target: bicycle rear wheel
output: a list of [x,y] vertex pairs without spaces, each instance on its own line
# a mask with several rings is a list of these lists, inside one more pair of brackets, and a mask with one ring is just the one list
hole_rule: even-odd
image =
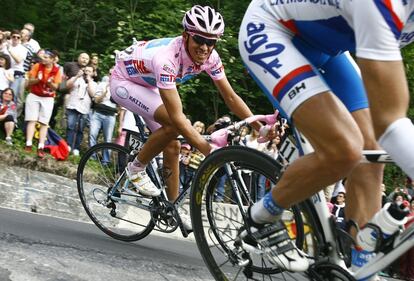
[[[259,255],[250,254],[246,257],[246,252],[241,251],[236,244],[236,240],[239,228],[244,225],[244,220],[248,206],[254,203],[254,194],[260,194],[259,190],[266,188],[270,189],[278,180],[282,169],[282,165],[268,156],[255,150],[239,146],[232,146],[218,150],[206,158],[199,168],[193,181],[191,195],[191,213],[194,235],[201,254],[210,271],[216,280],[245,280],[259,274],[258,280],[266,280],[270,275],[283,272],[283,270],[270,263],[267,259]],[[301,249],[304,242],[304,227],[301,213],[297,206],[293,207],[285,211],[282,217],[287,227],[290,236]],[[222,187],[223,177],[227,177],[230,171],[235,172],[230,178],[236,191],[231,187],[225,185],[224,192]],[[249,264],[245,265],[248,259]]]
[[86,212],[95,225],[105,233],[113,238],[124,241],[135,241],[145,237],[154,229],[154,224],[149,210],[152,203],[151,199],[139,196],[133,196],[122,191],[129,183],[124,171],[129,159],[129,151],[125,147],[111,143],[102,143],[91,147],[82,157],[77,170],[77,187],[81,202]]

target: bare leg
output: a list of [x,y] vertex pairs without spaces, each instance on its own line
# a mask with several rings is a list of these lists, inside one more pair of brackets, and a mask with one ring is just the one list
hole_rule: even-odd
[[166,184],[168,188],[166,190],[169,201],[174,201],[178,197],[179,183],[179,159],[180,145],[179,141],[174,140],[169,143],[163,152],[163,161],[164,177],[166,180]]
[[[381,185],[383,178],[383,164],[359,164],[347,178],[346,187],[347,196],[346,203],[346,219],[353,219],[360,226],[366,224],[381,207]],[[364,149],[380,149],[375,139],[370,113],[368,109],[354,111],[352,115],[360,128],[364,139]],[[350,232],[354,236],[356,235],[356,231],[353,227]]]
[[6,137],[11,137],[11,136],[13,133],[15,125],[14,122],[6,122],[5,125]]
[[342,178],[346,177],[349,173],[360,161],[363,142],[362,136],[355,122],[350,114],[340,101],[331,93],[325,92],[311,98],[302,104],[293,114],[293,119],[297,127],[305,136],[309,140],[315,151],[296,160],[288,168],[272,192],[273,197],[280,206],[286,208],[309,197],[326,186]]
[[169,116],[164,105],[161,105],[155,112],[154,119],[163,126],[151,134],[137,157],[141,163],[146,164],[157,155],[173,140],[177,138],[178,134],[176,128],[171,124]]
[[39,131],[39,144],[43,144],[44,146],[46,139],[47,131],[49,126],[44,124],[41,124]]
[[26,129],[26,141],[31,143],[32,142],[35,130],[35,127],[36,121],[28,121]]

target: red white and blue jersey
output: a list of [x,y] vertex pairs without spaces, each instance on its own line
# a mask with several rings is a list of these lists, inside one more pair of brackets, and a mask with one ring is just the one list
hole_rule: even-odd
[[213,80],[217,80],[222,79],[225,75],[222,62],[217,52],[213,50],[210,56],[204,64],[200,65],[194,64],[185,49],[185,43],[181,35],[175,38],[166,38],[137,42],[123,51],[119,52],[116,57],[116,64],[112,74],[119,79],[128,80],[146,87],[155,87],[163,89],[170,89],[175,88],[177,84],[183,83],[205,70]]
[[357,57],[382,60],[401,60],[400,49],[414,40],[414,1],[410,0],[264,0],[261,8],[269,13],[279,23],[292,33],[318,49],[328,54],[335,55],[347,51],[355,52]]

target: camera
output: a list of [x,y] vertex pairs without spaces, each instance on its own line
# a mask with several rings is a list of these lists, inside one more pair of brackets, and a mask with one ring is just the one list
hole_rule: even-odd
[[88,82],[87,75],[88,74],[83,74],[83,78],[85,82]]

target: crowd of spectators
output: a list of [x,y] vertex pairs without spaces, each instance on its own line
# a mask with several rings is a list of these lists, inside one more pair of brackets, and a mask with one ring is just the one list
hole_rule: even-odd
[[49,128],[55,128],[58,124],[65,130],[64,137],[68,146],[68,150],[74,155],[79,155],[85,134],[89,131],[88,145],[93,145],[97,143],[99,133],[102,131],[104,141],[112,141],[115,125],[115,117],[117,113],[117,107],[110,99],[108,74],[103,76],[99,68],[99,54],[80,53],[76,62],[66,62],[62,67],[59,63],[59,53],[55,50],[44,48],[33,38],[35,27],[32,23],[26,23],[22,28],[8,31],[0,27],[0,88],[1,98],[0,123],[5,136],[6,144],[13,146],[13,133],[16,128],[25,131],[25,150],[30,153],[34,150],[33,145],[36,138],[36,150],[39,158],[45,158],[45,144]]

